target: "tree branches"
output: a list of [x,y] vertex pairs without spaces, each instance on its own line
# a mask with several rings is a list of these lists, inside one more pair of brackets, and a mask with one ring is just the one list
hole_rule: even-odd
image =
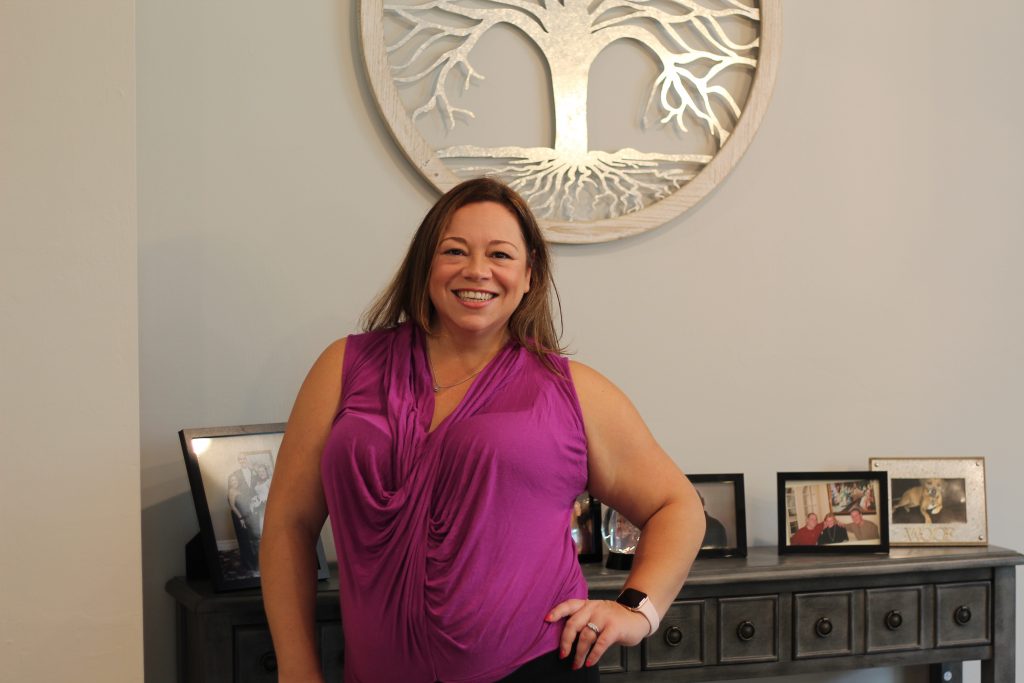
[[471,53],[489,30],[502,22],[517,28],[535,43],[549,64],[556,136],[551,148],[453,147],[437,151],[440,159],[462,159],[457,172],[495,172],[524,195],[541,217],[593,215],[595,219],[637,211],[682,187],[712,156],[645,153],[630,148],[612,152],[589,149],[586,104],[590,67],[601,51],[618,40],[634,40],[650,49],[659,66],[645,109],[645,119],[654,111],[658,121],[686,132],[695,122],[716,147],[724,145],[741,113],[741,104],[725,73],[757,68],[760,44],[756,36],[761,13],[751,0],[718,0],[710,7],[698,0],[393,0],[383,7],[402,29],[387,49],[395,83],[421,86],[412,116],[414,120],[435,112],[448,129],[454,129],[457,118],[476,118],[472,111],[452,105],[456,87],[465,90],[475,81],[485,78],[470,64]]
[[[680,131],[686,132],[685,115],[690,113],[702,122],[720,147],[727,139],[730,132],[711,104],[715,100],[721,102],[738,119],[741,110],[734,97],[725,87],[714,83],[715,78],[725,71],[735,67],[756,67],[757,61],[753,54],[760,42],[756,39],[744,44],[730,38],[720,20],[727,17],[736,17],[755,22],[759,20],[759,11],[734,0],[728,0],[728,9],[712,10],[689,0],[674,0],[678,13],[659,8],[647,0],[602,0],[597,10],[605,19],[596,21],[593,30],[610,42],[625,38],[631,38],[645,44],[658,55],[662,68],[652,87],[646,110],[650,111],[654,104],[661,110],[659,121],[663,123],[673,122]],[[705,40],[705,49],[695,49],[686,39],[683,29],[690,29]],[[704,63],[701,76],[693,66],[698,63]]]
[[[389,55],[396,55],[404,50],[412,52],[403,62],[393,65],[394,81],[398,83],[413,83],[433,75],[433,85],[426,101],[412,113],[413,120],[436,110],[449,129],[454,128],[456,116],[476,117],[472,111],[452,106],[448,93],[449,79],[456,70],[461,70],[464,77],[463,90],[468,89],[474,78],[483,80],[484,76],[475,70],[469,60],[469,55],[483,35],[497,23],[507,23],[519,28],[538,42],[544,41],[538,36],[544,32],[541,7],[524,0],[485,0],[495,8],[483,8],[471,5],[464,0],[432,0],[414,5],[385,5],[385,11],[398,17],[409,27],[401,38],[386,48]],[[434,55],[446,39],[457,41],[457,46],[440,52],[439,57]]]

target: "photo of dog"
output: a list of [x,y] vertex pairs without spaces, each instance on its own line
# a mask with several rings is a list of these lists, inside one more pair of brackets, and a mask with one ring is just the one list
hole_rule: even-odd
[[903,492],[899,499],[893,506],[893,510],[918,508],[924,517],[926,524],[931,524],[933,520],[932,515],[942,512],[944,482],[942,478],[929,478],[920,480],[920,485],[914,486]]
[[967,521],[966,508],[965,481],[961,478],[926,477],[917,479],[900,479],[896,478],[892,479],[893,496],[892,513],[894,522],[901,523],[936,524],[945,523],[963,523]]

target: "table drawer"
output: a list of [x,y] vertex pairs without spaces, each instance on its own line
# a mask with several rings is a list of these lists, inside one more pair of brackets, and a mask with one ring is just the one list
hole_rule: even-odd
[[705,665],[707,648],[705,642],[705,601],[700,600],[676,602],[670,607],[656,633],[644,641],[642,647],[642,669],[662,669]]
[[778,657],[778,595],[725,598],[719,599],[718,639],[720,664],[776,661]]
[[853,653],[853,601],[854,595],[852,591],[795,594],[793,619],[794,637],[794,659],[827,656],[849,655]]
[[234,631],[234,681],[238,683],[277,683],[277,662],[269,630],[266,625],[252,625],[250,626],[235,626]]
[[989,581],[978,582],[936,585],[936,647],[942,647],[990,643],[990,597],[991,585]]
[[866,652],[922,649],[926,648],[924,622],[925,606],[925,588],[921,586],[907,586],[909,587],[870,589],[866,591]]
[[320,655],[325,681],[341,681],[343,676],[344,662],[344,637],[341,622],[324,622],[319,624],[319,639]]
[[627,653],[627,649],[620,645],[614,645],[605,652],[598,665],[599,671],[603,674],[620,673],[626,671]]

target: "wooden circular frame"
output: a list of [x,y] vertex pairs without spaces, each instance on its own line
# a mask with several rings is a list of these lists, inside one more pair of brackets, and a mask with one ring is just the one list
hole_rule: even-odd
[[[706,197],[735,167],[753,139],[769,103],[773,89],[781,50],[782,30],[781,0],[761,0],[758,62],[749,94],[734,131],[724,145],[693,179],[669,196],[636,212],[597,221],[583,222],[540,220],[542,230],[549,241],[559,243],[598,243],[620,239],[654,229],[685,212]],[[437,157],[436,151],[422,136],[401,100],[390,74],[383,34],[383,0],[359,0],[359,19],[365,69],[379,109],[393,136],[412,165],[443,194],[462,180]]]

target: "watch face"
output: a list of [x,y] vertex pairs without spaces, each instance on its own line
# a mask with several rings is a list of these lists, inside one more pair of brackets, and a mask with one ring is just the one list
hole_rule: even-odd
[[644,593],[638,590],[630,588],[625,588],[616,601],[621,604],[631,609],[637,609],[648,596]]

